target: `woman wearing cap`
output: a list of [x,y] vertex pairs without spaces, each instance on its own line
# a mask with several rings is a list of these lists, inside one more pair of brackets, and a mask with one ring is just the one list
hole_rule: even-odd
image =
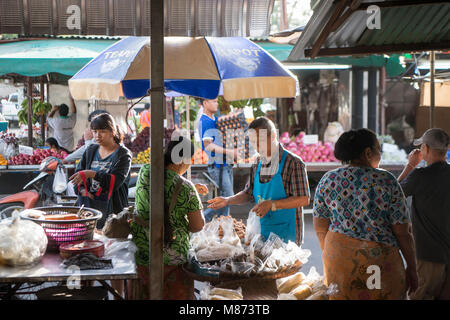
[[[407,288],[412,293],[417,287],[417,278],[414,243],[410,231],[410,222],[405,198],[400,186],[392,174],[378,168],[381,157],[381,148],[375,133],[366,129],[346,131],[338,140],[335,147],[335,157],[349,165],[326,173],[317,186],[313,209],[314,225],[323,254],[324,271],[326,284],[337,283],[338,293],[330,298],[351,300],[370,299],[405,299]],[[401,251],[407,263],[406,272],[400,255]]]
[[[413,143],[421,148],[410,152],[408,162],[398,179],[406,196],[412,196],[411,214],[412,228],[416,246],[416,253],[419,278],[419,286],[417,291],[409,297],[413,300],[432,299],[450,300],[450,217],[449,213],[450,207],[450,166],[445,159],[450,143],[449,135],[441,129],[433,128],[426,131],[422,137]],[[417,167],[422,160],[426,161],[426,167]]]

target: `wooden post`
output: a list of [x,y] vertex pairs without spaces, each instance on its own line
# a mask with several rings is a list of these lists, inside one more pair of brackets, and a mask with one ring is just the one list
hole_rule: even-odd
[[33,138],[32,117],[33,109],[32,107],[33,103],[32,98],[33,100],[33,84],[32,79],[31,77],[27,77],[27,85],[28,105],[28,120],[27,118],[28,124],[28,145],[33,148]]
[[[185,96],[186,108],[186,127],[189,137],[190,138],[191,138],[190,131],[190,98],[189,96]],[[187,179],[190,180],[191,180],[191,169],[190,166],[187,172]]]
[[430,123],[430,128],[434,128],[434,121],[435,101],[435,51],[430,51]]
[[[45,114],[44,114],[40,116],[41,124],[41,137],[43,145],[45,144]],[[44,91],[44,80],[43,76],[41,76],[40,81],[40,100],[43,102],[45,102]]]
[[163,288],[163,273],[164,269],[163,260],[164,209],[164,170],[160,169],[164,167],[163,150],[163,117],[165,105],[164,88],[164,1],[153,0],[151,3],[151,35],[150,39],[151,47],[151,114],[152,118],[151,133],[151,163],[150,210],[149,230],[150,252],[150,290],[149,295],[152,300],[161,300]]
[[380,68],[379,87],[379,98],[380,118],[380,131],[381,135],[385,135],[386,127],[385,110],[386,106],[385,105],[385,92],[386,76],[386,72],[385,67],[381,67],[383,68]]

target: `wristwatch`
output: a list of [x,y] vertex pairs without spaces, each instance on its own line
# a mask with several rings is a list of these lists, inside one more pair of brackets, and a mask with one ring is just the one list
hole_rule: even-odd
[[271,211],[276,211],[277,209],[275,202],[276,201],[272,201]]

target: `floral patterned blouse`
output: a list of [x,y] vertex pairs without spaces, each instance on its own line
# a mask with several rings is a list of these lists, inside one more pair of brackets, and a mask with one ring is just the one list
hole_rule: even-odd
[[410,223],[409,211],[406,205],[406,200],[400,185],[392,174],[384,170],[365,167],[343,167],[326,173],[320,181],[316,189],[313,210],[313,217],[330,219],[329,231],[337,232],[358,239],[378,242],[399,247],[390,225]]
[[[169,247],[164,247],[163,258],[165,265],[178,265],[186,262],[190,243],[189,222],[187,214],[193,212],[203,209],[200,198],[193,184],[189,181],[184,179],[183,184],[179,193],[173,210],[170,215],[169,220],[170,225],[173,231],[173,237]],[[150,182],[150,165],[146,164],[140,170],[136,188],[136,206],[137,214],[146,221],[149,221],[150,202],[149,198]],[[149,247],[148,228],[144,228],[136,223],[131,223],[133,241],[136,245],[138,249],[135,254],[136,264],[141,265],[149,265]],[[166,170],[164,191],[167,207],[169,207],[176,184],[180,176],[171,170]]]

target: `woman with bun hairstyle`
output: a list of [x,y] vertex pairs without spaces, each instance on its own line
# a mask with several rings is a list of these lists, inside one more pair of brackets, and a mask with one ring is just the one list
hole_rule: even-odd
[[78,164],[74,174],[69,178],[75,186],[75,191],[78,196],[78,205],[83,205],[99,210],[103,213],[103,217],[98,221],[97,226],[98,230],[102,228],[109,214],[121,212],[124,207],[128,206],[128,185],[132,156],[131,152],[122,144],[123,135],[120,129],[116,124],[113,117],[109,114],[104,113],[96,116],[92,119],[90,125],[96,144],[92,144],[87,148]]
[[[391,173],[378,168],[381,157],[381,147],[374,132],[367,129],[349,130],[340,136],[336,144],[334,154],[346,166],[328,172],[324,175],[317,186],[313,208],[313,218],[315,230],[323,253],[322,257],[324,268],[325,281],[327,285],[337,283],[338,292],[329,299],[362,300],[370,300],[405,299],[407,291],[414,292],[418,286],[414,242],[411,232],[409,215],[404,194],[396,179]],[[406,270],[400,254],[400,250],[406,262]]]

